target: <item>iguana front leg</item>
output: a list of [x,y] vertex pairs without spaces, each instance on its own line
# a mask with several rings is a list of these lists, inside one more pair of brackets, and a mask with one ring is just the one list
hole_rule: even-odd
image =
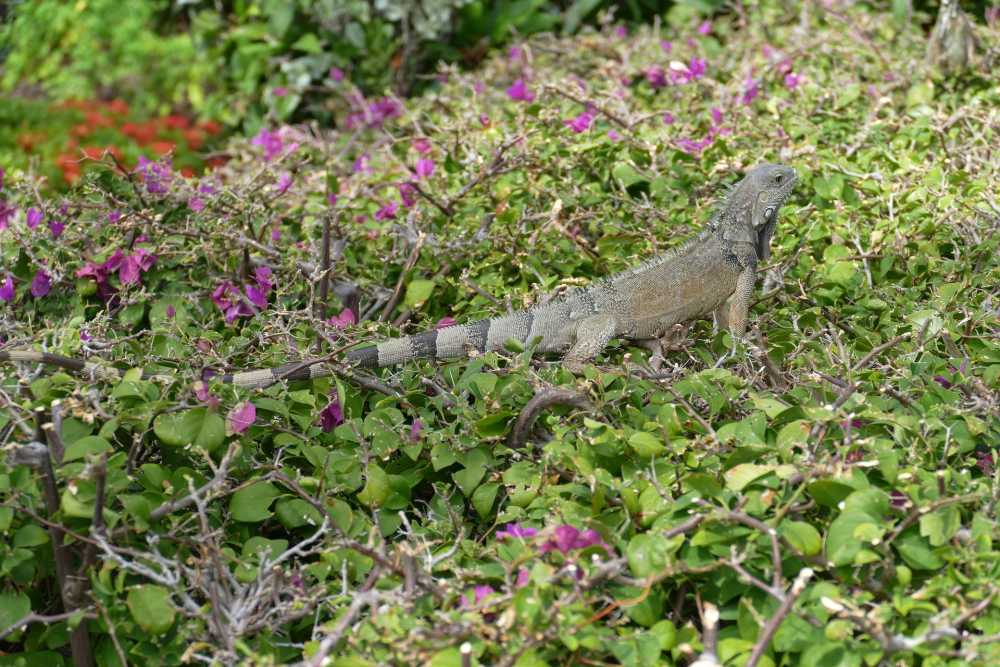
[[575,336],[575,341],[564,357],[563,363],[565,368],[575,374],[581,373],[584,366],[599,354],[613,337],[616,331],[617,323],[613,315],[607,314],[599,314],[583,319],[578,323]]

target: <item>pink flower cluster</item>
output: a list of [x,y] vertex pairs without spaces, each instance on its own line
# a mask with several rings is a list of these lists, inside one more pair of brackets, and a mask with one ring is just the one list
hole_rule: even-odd
[[143,156],[139,156],[138,165],[134,171],[140,175],[146,187],[148,193],[153,194],[162,194],[167,192],[170,183],[173,177],[172,164],[169,157],[165,157],[158,161],[152,161]]
[[97,285],[99,295],[104,301],[108,301],[115,293],[108,280],[112,272],[117,272],[121,285],[129,285],[138,284],[141,280],[141,274],[150,270],[156,261],[156,257],[143,247],[136,247],[131,254],[125,255],[120,249],[115,251],[105,262],[99,264],[90,262],[76,272],[76,277],[81,278],[89,277],[94,279]]
[[268,295],[273,287],[272,279],[272,272],[270,268],[262,266],[256,269],[252,283],[245,284],[242,291],[233,283],[229,281],[224,281],[218,285],[211,295],[213,302],[222,310],[227,324],[231,323],[240,317],[252,317],[255,313],[254,309],[263,310],[268,306]]

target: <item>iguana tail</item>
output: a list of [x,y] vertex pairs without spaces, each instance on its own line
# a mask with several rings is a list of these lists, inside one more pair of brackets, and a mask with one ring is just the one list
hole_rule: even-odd
[[546,335],[539,330],[541,309],[517,311],[508,315],[426,331],[418,334],[383,341],[374,346],[349,351],[346,356],[348,361],[365,368],[390,366],[416,359],[442,359],[466,357],[471,354],[501,350],[509,338],[524,344],[535,335]]

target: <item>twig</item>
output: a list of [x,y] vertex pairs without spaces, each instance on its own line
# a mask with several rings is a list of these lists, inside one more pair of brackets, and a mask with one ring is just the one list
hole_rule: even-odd
[[809,568],[802,568],[792,585],[790,590],[774,615],[768,620],[752,650],[750,657],[744,667],[756,667],[775,633],[783,620],[789,614],[797,599],[805,589],[814,572]]
[[525,405],[518,417],[508,439],[508,446],[513,449],[518,449],[524,446],[530,430],[540,413],[544,410],[554,405],[567,405],[583,409],[591,409],[591,402],[584,396],[574,391],[563,389],[548,388],[540,391]]

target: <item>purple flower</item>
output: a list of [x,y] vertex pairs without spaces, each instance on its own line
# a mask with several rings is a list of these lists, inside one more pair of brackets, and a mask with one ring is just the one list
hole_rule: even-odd
[[614,129],[608,129],[607,135],[611,141],[616,142],[622,139],[621,135]]
[[623,25],[618,25],[614,30],[614,34],[618,37],[623,39],[627,37],[628,33],[627,28]]
[[423,425],[420,419],[415,419],[411,425],[409,437],[411,442],[415,443],[420,441],[421,434]]
[[667,86],[667,81],[666,74],[662,68],[658,66],[648,67],[644,72],[644,75],[647,81],[653,89],[657,89]]
[[713,134],[710,134],[701,140],[697,140],[689,138],[683,138],[677,141],[677,145],[680,150],[686,153],[696,156],[700,155],[702,151],[710,145],[711,145],[714,139]]
[[50,276],[43,269],[38,269],[32,281],[30,289],[31,294],[36,298],[40,298],[45,296],[49,293],[51,286]]
[[413,206],[416,202],[416,189],[412,183],[400,183],[398,188],[403,205],[407,208]]
[[759,86],[757,81],[753,77],[748,77],[744,85],[744,91],[741,98],[742,104],[747,105],[751,104],[754,99],[759,95]]
[[705,74],[707,70],[707,61],[704,59],[693,57],[689,62],[688,69],[692,78],[696,80],[702,78]]
[[270,131],[266,128],[262,128],[253,139],[251,144],[263,147],[264,155],[266,161],[271,161],[281,153],[284,144],[279,133]]
[[512,63],[517,61],[523,59],[524,55],[523,49],[519,45],[514,45],[509,48],[508,53],[508,61]]
[[496,532],[496,539],[519,538],[528,539],[534,537],[538,534],[538,530],[534,528],[521,526],[519,523],[508,523],[504,529]]
[[357,320],[354,312],[350,308],[346,308],[341,311],[341,313],[332,317],[327,320],[327,323],[338,329],[342,329],[355,324]]
[[288,91],[287,87],[276,87],[271,91],[275,97],[283,97],[287,95]]
[[167,192],[169,183],[173,176],[171,162],[169,158],[165,157],[160,161],[151,161],[144,156],[140,155],[135,172],[139,173],[146,187],[147,191],[151,194],[162,194]]
[[422,155],[428,154],[432,150],[432,146],[429,140],[425,138],[419,138],[413,141],[412,148]]
[[667,40],[660,40],[660,46],[664,53],[670,53],[672,50],[672,42]]
[[416,162],[415,172],[418,178],[424,179],[432,175],[435,167],[433,160],[426,158],[421,158]]
[[276,225],[271,231],[271,239],[272,243],[278,243],[281,237],[281,233],[280,229]]
[[895,489],[889,492],[891,506],[898,508],[904,508],[909,504],[909,500],[906,495]]
[[252,316],[253,312],[248,305],[243,300],[242,295],[237,287],[232,283],[228,281],[222,281],[213,291],[211,295],[212,300],[223,313],[226,323],[229,324],[236,320],[236,318],[246,316]]
[[461,605],[462,607],[477,606],[486,598],[496,592],[490,585],[479,585],[474,587],[471,599],[467,596],[463,596]]
[[48,227],[54,239],[58,239],[62,234],[65,229],[65,224],[59,221],[52,220],[48,223]]
[[946,389],[950,389],[952,387],[952,383],[945,377],[941,375],[938,375],[933,378],[939,385]]
[[338,198],[337,194],[333,193],[327,194],[327,201],[328,205],[333,206],[337,204]]
[[8,274],[0,289],[0,300],[8,302],[12,302],[15,295],[14,285],[12,275]]
[[91,335],[85,330],[81,330],[79,334],[79,337],[81,341],[85,342],[89,342],[91,339]]
[[983,474],[991,477],[995,469],[995,460],[992,452],[982,451],[976,451],[976,465]]
[[525,587],[530,581],[530,572],[523,566],[519,568],[516,580],[515,581],[515,588],[519,589]]
[[28,209],[26,216],[26,224],[29,229],[33,229],[39,225],[43,218],[43,212],[33,207]]
[[358,157],[352,165],[352,173],[358,174],[359,173],[367,173],[371,171],[368,165],[369,155],[366,153]]
[[331,402],[320,412],[320,421],[321,427],[324,432],[329,432],[344,422],[343,411],[335,389],[331,395]]
[[329,78],[336,82],[340,82],[344,80],[345,76],[344,72],[341,68],[337,67],[331,67],[328,74]]
[[570,525],[561,525],[554,530],[553,537],[546,541],[539,549],[541,553],[547,553],[556,550],[565,555],[572,550],[586,548],[592,546],[602,546],[610,555],[611,549],[603,540],[597,531],[590,529],[582,532]]
[[215,194],[217,190],[214,184],[206,181],[199,184],[198,189],[199,193],[208,195]]
[[116,223],[121,217],[121,213],[116,210],[111,210],[107,215],[107,221],[112,224]]
[[280,176],[277,186],[277,195],[284,195],[288,191],[291,186],[292,182],[292,177],[290,173],[286,172]]
[[448,316],[442,318],[436,323],[434,328],[438,330],[456,325],[457,321],[455,318]]
[[375,219],[382,221],[394,219],[396,217],[398,210],[398,202],[390,202],[379,209],[375,215]]
[[587,131],[594,119],[594,114],[590,110],[586,110],[574,118],[565,120],[562,122],[567,126],[571,128],[577,134]]
[[669,112],[665,112],[662,117],[662,120],[665,125],[672,125],[675,121],[675,117]]
[[0,230],[6,229],[9,225],[12,218],[16,214],[17,210],[8,204],[6,201],[0,200]]
[[0,166],[0,190],[2,190],[4,182],[5,173],[4,169]]
[[717,126],[722,124],[723,119],[723,114],[721,110],[717,107],[712,107],[710,111],[712,119],[713,125]]
[[168,319],[173,319],[176,314],[176,310],[174,306],[168,304],[166,311],[166,315]]
[[248,400],[234,407],[230,412],[228,418],[229,430],[235,434],[241,434],[247,430],[254,422],[256,417],[256,410],[254,404]]
[[791,90],[795,89],[802,81],[804,77],[794,72],[790,72],[785,75],[784,79],[784,83],[787,88]]
[[530,102],[535,99],[535,94],[527,88],[525,81],[519,77],[512,85],[505,90],[510,99],[518,101]]
[[200,197],[194,196],[196,197],[191,197],[188,201],[188,207],[193,211],[198,212],[203,210],[205,205],[204,201]]
[[699,34],[704,36],[709,35],[712,31],[712,25],[710,21],[706,20],[699,25],[697,30]]

